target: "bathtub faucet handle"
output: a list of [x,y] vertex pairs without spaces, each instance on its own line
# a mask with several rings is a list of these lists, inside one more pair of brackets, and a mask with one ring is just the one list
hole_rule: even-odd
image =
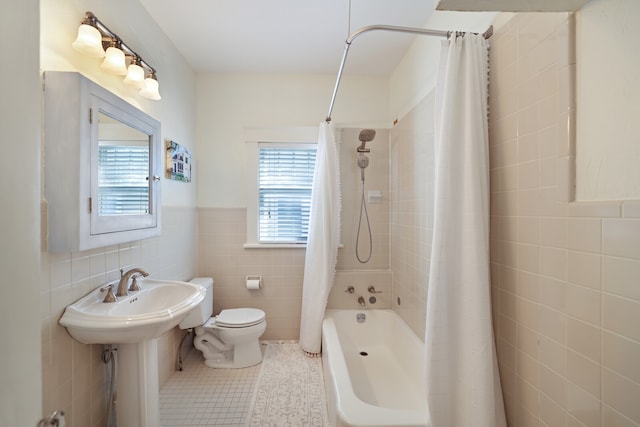
[[348,286],[346,290],[345,289],[345,293],[353,294],[355,291],[355,290],[354,286]]
[[368,287],[368,292],[374,294],[378,293],[382,293],[382,291],[377,291],[373,285]]

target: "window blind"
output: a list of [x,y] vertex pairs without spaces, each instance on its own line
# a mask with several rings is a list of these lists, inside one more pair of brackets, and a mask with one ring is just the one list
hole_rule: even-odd
[[316,148],[314,147],[294,148],[263,147],[259,148],[259,187],[258,226],[259,230],[258,237],[260,242],[277,243],[302,243],[306,242],[308,232],[311,197],[311,192],[316,155]]
[[99,167],[98,180],[99,193],[97,206],[99,215],[137,215],[149,213],[149,146],[101,145],[99,149],[98,158]]

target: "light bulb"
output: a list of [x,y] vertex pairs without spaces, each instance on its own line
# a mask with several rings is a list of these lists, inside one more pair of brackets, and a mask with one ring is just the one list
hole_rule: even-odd
[[88,24],[81,24],[78,29],[77,39],[72,43],[72,47],[79,52],[85,55],[98,58],[106,56],[102,44],[102,35],[98,29]]
[[150,76],[144,80],[144,87],[140,90],[139,94],[142,96],[152,100],[160,100],[161,98],[159,91],[159,86],[158,82],[154,77]]
[[125,83],[134,87],[140,89],[144,87],[144,69],[139,65],[133,63],[129,65],[126,77],[124,79]]
[[120,49],[112,46],[107,49],[105,58],[102,64],[101,63],[101,68],[110,73],[118,75],[123,75],[127,74],[127,69],[126,65],[124,52]]

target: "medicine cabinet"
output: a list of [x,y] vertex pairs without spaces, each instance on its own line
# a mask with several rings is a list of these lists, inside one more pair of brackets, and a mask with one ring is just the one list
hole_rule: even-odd
[[54,252],[86,250],[160,235],[160,206],[161,133],[158,121],[80,74],[73,72],[44,72],[45,124],[45,195],[48,205],[49,250]]

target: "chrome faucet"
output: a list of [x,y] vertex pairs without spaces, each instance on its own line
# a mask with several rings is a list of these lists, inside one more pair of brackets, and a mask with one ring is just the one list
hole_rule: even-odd
[[146,277],[150,274],[140,268],[133,268],[125,273],[123,269],[120,269],[121,275],[116,294],[117,297],[124,296],[128,296],[128,282],[132,275],[138,273],[144,277]]

